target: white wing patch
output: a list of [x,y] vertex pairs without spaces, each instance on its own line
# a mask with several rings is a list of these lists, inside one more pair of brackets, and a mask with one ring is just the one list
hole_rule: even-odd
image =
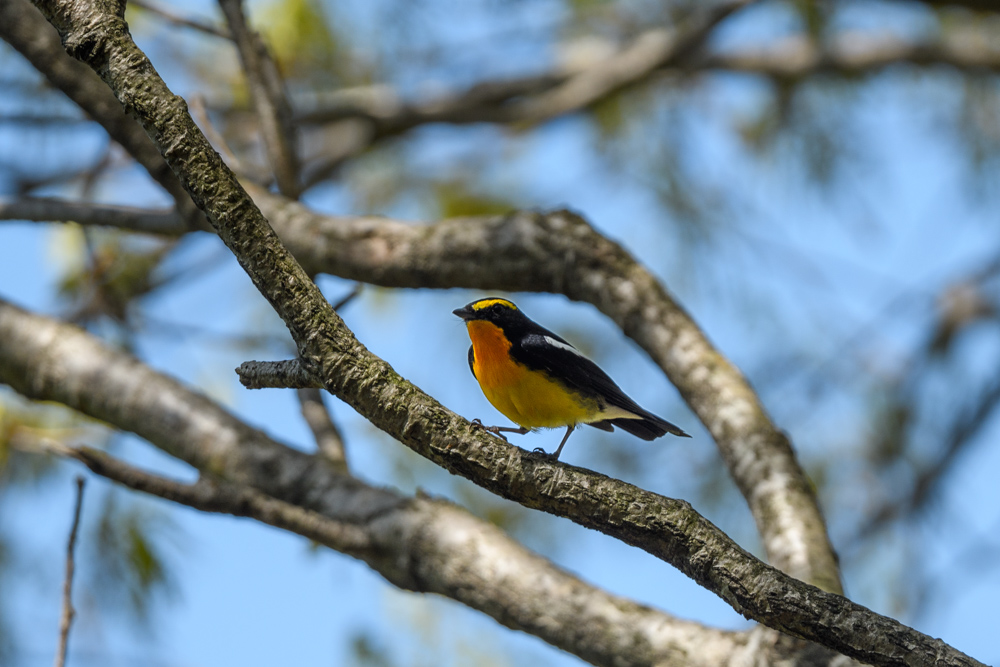
[[548,344],[561,349],[571,352],[576,355],[585,358],[581,352],[571,345],[548,336],[542,336],[543,340]]

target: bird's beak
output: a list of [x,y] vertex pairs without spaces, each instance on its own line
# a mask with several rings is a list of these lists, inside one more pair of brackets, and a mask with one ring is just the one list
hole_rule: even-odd
[[453,310],[453,314],[457,316],[466,321],[471,320],[473,316],[473,312],[468,306],[461,308]]

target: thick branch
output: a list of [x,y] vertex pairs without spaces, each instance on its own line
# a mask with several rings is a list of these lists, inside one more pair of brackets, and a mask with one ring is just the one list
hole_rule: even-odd
[[[683,502],[664,498],[598,474],[540,459],[458,420],[427,397],[402,396],[406,408],[413,413],[407,435],[428,434],[433,458],[522,504],[556,513],[617,537],[670,562],[744,613],[782,630],[811,639],[872,664],[916,665],[940,658],[942,664],[978,664],[944,644],[836,596],[791,579],[749,555]],[[268,494],[344,522],[361,523],[402,511],[400,498],[315,464],[315,458],[278,446],[261,433],[246,426],[204,398],[159,375],[123,353],[109,350],[80,329],[27,313],[11,305],[0,305],[0,379],[30,398],[57,401],[134,432],[206,472],[255,487]],[[510,609],[495,610],[476,590],[451,595],[509,624]],[[395,584],[427,591],[388,565],[372,564]],[[448,420],[459,422],[459,427],[428,427]],[[524,621],[523,629],[538,634],[533,621]],[[486,480],[474,474],[478,469],[493,470]],[[419,541],[434,539],[421,531]],[[393,560],[394,568],[410,560]]]
[[[143,437],[166,452],[233,487],[229,497],[246,515],[298,532],[296,515],[311,526],[311,514],[254,513],[257,500],[245,501],[244,486],[342,525],[366,531],[364,540],[354,532],[347,545],[366,546],[355,553],[397,587],[441,594],[484,612],[509,627],[528,632],[598,665],[718,665],[743,651],[754,656],[760,647],[746,645],[746,637],[684,622],[587,585],[517,544],[495,527],[446,502],[427,498],[408,499],[342,474],[321,460],[284,446],[234,418],[213,401],[152,370],[122,352],[108,349],[83,330],[25,312],[0,300],[0,379],[29,397],[57,401]],[[131,482],[136,477],[124,474],[112,476],[123,483],[180,503],[218,489],[202,481],[185,496],[173,485]],[[337,549],[338,545],[311,528],[307,535]],[[220,506],[202,503],[201,509],[220,511]]]
[[618,245],[600,235],[580,217],[564,210],[550,213],[516,212],[506,216],[447,220],[430,226],[416,226],[378,218],[325,217],[258,188],[250,188],[256,202],[281,233],[282,238],[309,273],[326,273],[391,287],[465,287],[514,291],[549,291],[594,304],[650,354],[712,434],[756,521],[771,563],[798,578],[832,591],[840,590],[838,569],[815,498],[785,436],[770,420],[753,390],[737,369],[729,363],[654,276]]

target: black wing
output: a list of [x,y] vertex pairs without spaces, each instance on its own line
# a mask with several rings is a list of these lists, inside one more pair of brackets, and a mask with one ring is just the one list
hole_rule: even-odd
[[581,354],[568,343],[554,334],[547,332],[523,335],[520,345],[512,347],[511,354],[516,360],[531,368],[544,371],[551,376],[561,380],[572,389],[584,396],[596,398],[607,405],[617,407],[636,415],[639,419],[622,418],[598,422],[590,425],[603,430],[610,430],[610,425],[614,425],[645,440],[650,440],[668,433],[680,436],[689,437],[683,430],[646,410],[626,395],[620,387],[595,363]]
[[470,345],[468,353],[468,361],[470,369],[474,377],[476,377],[474,367],[474,363],[475,359],[474,354],[474,349],[472,345]]

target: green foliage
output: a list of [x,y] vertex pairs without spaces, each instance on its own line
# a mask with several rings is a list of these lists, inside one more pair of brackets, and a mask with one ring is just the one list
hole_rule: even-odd
[[169,515],[136,500],[123,502],[119,493],[112,491],[105,494],[99,513],[99,518],[88,540],[94,571],[91,586],[101,602],[109,608],[125,615],[142,624],[148,623],[155,602],[160,599],[169,599],[177,593],[177,585],[168,566],[166,552],[169,545],[176,545],[178,534],[176,526]]
[[441,218],[488,215],[499,215],[508,213],[517,208],[514,202],[477,193],[470,188],[470,184],[457,180],[452,180],[433,184],[432,188]]
[[59,404],[29,401],[12,394],[0,394],[0,492],[9,487],[22,486],[38,487],[41,483],[51,478],[58,469],[57,459],[39,451],[42,441],[50,440],[62,443],[67,443],[87,438],[91,444],[101,444],[107,436],[104,429],[96,422]]
[[262,33],[268,46],[280,69],[287,77],[312,80],[329,83],[331,74],[345,75],[351,61],[348,53],[342,52],[338,39],[332,30],[326,7],[316,0],[272,0],[254,19],[254,24]]
[[358,667],[394,667],[395,663],[391,659],[387,650],[377,639],[362,631],[355,634],[351,641],[350,648],[352,663]]
[[58,286],[58,294],[71,311],[73,320],[84,325],[105,317],[120,325],[127,324],[131,305],[162,285],[163,281],[157,277],[157,272],[163,260],[174,246],[173,242],[137,238],[133,235],[116,232],[94,232],[90,230],[67,230],[57,240],[63,247],[59,249],[62,254],[76,253],[76,259],[67,262]]

